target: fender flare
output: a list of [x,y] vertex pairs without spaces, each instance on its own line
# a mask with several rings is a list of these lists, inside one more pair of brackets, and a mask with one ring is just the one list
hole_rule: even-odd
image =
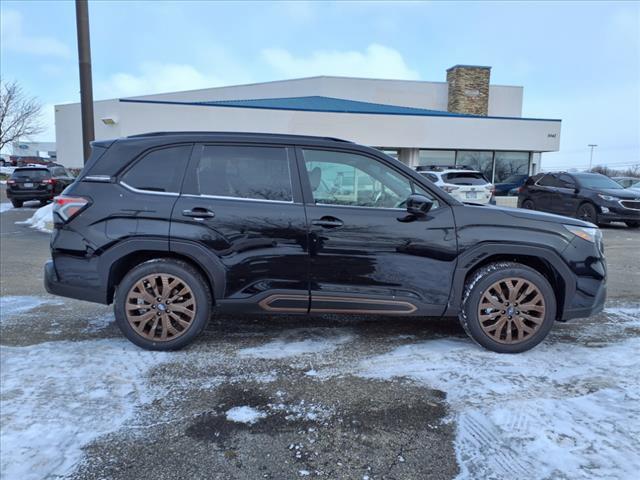
[[496,255],[510,255],[527,256],[544,260],[555,273],[560,276],[565,286],[565,290],[562,296],[562,305],[558,305],[557,313],[560,319],[570,299],[574,296],[576,289],[576,282],[575,275],[561,256],[555,251],[550,248],[527,244],[508,244],[496,242],[488,242],[479,244],[467,250],[459,257],[454,275],[450,294],[445,316],[456,316],[460,310],[462,298],[464,291],[465,280],[470,271],[489,257]]
[[[218,257],[212,252],[194,242],[184,241],[170,241],[166,238],[138,237],[133,237],[119,242],[113,247],[108,249],[99,257],[98,268],[99,275],[104,285],[109,286],[114,264],[121,258],[136,252],[158,252],[159,256],[163,254],[172,253],[186,257],[201,268],[206,275],[213,288],[213,299],[224,299],[226,280],[226,270]],[[108,290],[107,297],[111,295]]]

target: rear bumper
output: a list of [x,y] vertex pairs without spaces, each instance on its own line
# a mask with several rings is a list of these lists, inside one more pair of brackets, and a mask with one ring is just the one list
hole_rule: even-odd
[[22,200],[48,200],[53,199],[54,195],[53,191],[23,191],[7,190],[6,192],[7,198],[11,199]]
[[54,262],[50,260],[44,265],[44,285],[47,292],[54,295],[92,302],[97,303],[107,304],[106,295],[106,291],[88,283],[81,284],[81,282],[75,283],[65,282],[60,279],[55,268]]

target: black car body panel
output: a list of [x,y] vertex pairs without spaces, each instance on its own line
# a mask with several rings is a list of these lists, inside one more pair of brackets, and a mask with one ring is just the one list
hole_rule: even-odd
[[[54,215],[55,230],[51,238],[52,261],[45,266],[45,286],[50,293],[102,303],[112,303],[118,283],[133,263],[165,256],[186,259],[200,270],[211,286],[216,310],[237,312],[304,313],[334,312],[424,316],[454,315],[459,312],[464,284],[470,272],[493,259],[516,259],[541,269],[558,288],[558,320],[584,316],[602,309],[606,290],[606,274],[602,247],[575,236],[564,226],[589,227],[587,223],[554,215],[488,206],[462,205],[412,169],[374,149],[335,139],[284,135],[188,132],[169,134],[151,134],[95,143],[92,157],[79,177],[64,194],[85,198],[91,204],[68,222]],[[364,182],[358,191],[370,195],[374,206],[318,203],[314,198],[315,189],[325,188],[337,199],[357,187],[341,174],[319,187],[305,163],[305,153],[314,150],[356,157],[410,187],[411,192],[423,192],[435,206],[422,218],[408,213],[405,206],[385,198],[390,194]],[[233,194],[240,187],[255,190],[262,180],[260,172],[237,173],[235,164],[229,163],[223,179],[207,176],[208,151],[241,153],[244,148],[267,149],[285,182],[282,199],[268,200]],[[176,174],[169,175],[167,188],[136,186],[136,169],[170,149]],[[206,193],[214,188],[233,188],[228,195]],[[243,183],[247,176],[253,179],[248,186]]]

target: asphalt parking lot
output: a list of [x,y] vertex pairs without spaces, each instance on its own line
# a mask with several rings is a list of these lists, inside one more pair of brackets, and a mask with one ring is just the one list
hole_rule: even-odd
[[152,479],[261,479],[317,478],[340,479],[563,478],[636,478],[640,463],[640,232],[620,225],[603,229],[609,270],[609,293],[606,311],[591,318],[556,324],[549,338],[536,349],[521,355],[498,355],[480,349],[468,340],[454,319],[343,318],[333,317],[214,317],[202,338],[188,349],[173,353],[146,352],[124,340],[114,324],[111,308],[47,295],[42,285],[42,266],[48,258],[48,235],[15,223],[31,217],[33,208],[8,209],[0,214],[0,295],[1,401],[0,472],[3,478]]

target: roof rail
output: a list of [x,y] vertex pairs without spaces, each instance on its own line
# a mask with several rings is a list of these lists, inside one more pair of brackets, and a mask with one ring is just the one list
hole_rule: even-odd
[[231,132],[209,131],[159,131],[140,134],[130,135],[126,138],[135,138],[152,137],[178,135],[226,135],[231,136],[235,135],[242,136],[273,137],[282,137],[303,138],[320,139],[346,143],[354,143],[348,140],[332,137],[323,136],[303,135],[280,133],[243,132]]

